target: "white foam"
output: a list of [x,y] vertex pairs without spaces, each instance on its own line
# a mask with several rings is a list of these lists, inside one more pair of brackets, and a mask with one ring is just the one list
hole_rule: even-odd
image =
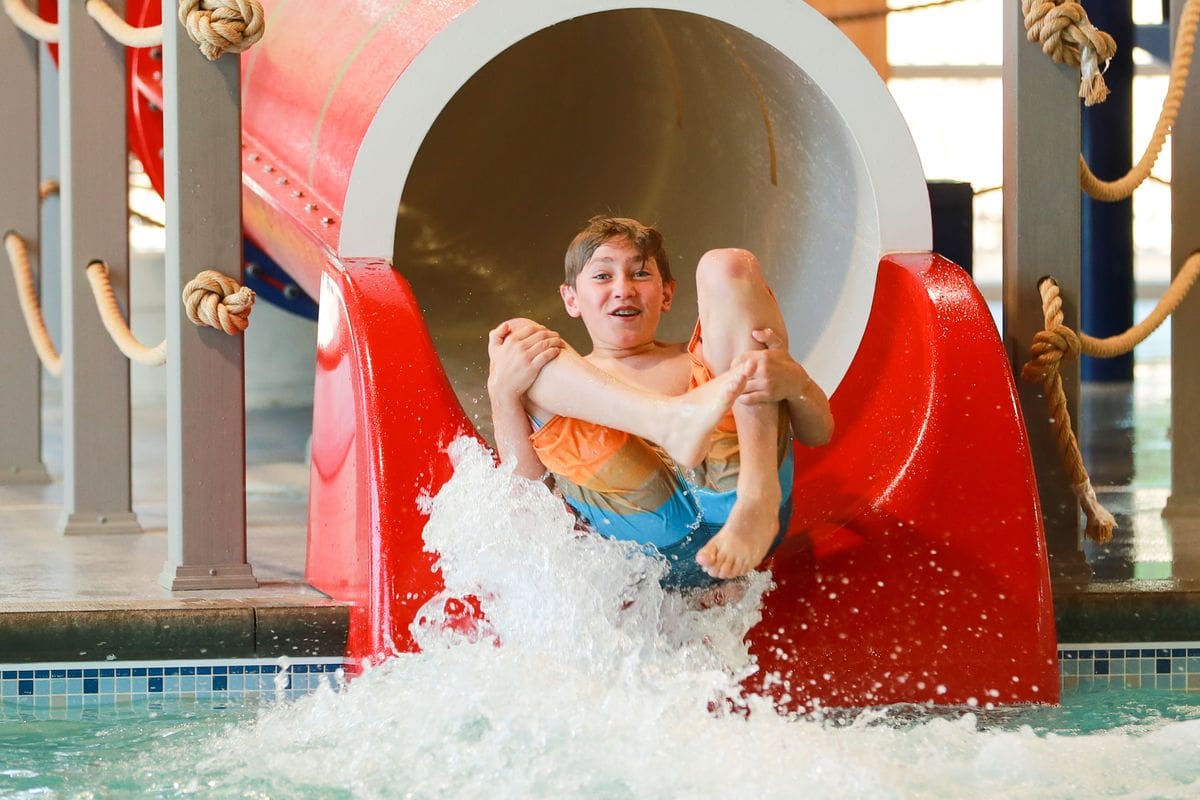
[[[427,605],[417,631],[424,652],[397,656],[353,681],[341,692],[329,690],[266,710],[255,723],[214,737],[194,771],[209,787],[272,787],[291,796],[324,796],[346,789],[355,797],[487,798],[906,797],[967,796],[1042,798],[1086,796],[1186,797],[1200,790],[1200,720],[1177,722],[1152,717],[1125,728],[1088,735],[1044,734],[1027,726],[987,727],[972,712],[896,722],[896,713],[868,712],[847,721],[784,718],[760,698],[740,696],[739,680],[756,669],[742,639],[756,621],[769,575],[754,575],[744,599],[707,610],[657,586],[663,565],[634,547],[577,532],[561,503],[540,485],[515,479],[475,443],[464,440],[452,445],[456,474],[432,501],[426,544],[440,553],[447,592]],[[478,596],[489,622],[469,635],[444,628],[446,600]]]

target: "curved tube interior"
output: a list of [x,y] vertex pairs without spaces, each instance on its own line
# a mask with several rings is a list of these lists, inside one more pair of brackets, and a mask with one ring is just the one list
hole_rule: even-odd
[[696,320],[693,268],[705,249],[738,245],[757,252],[785,312],[793,351],[828,392],[837,386],[858,345],[870,305],[881,245],[872,183],[852,133],[826,95],[795,63],[770,45],[732,25],[689,12],[628,9],[591,14],[545,28],[501,52],[454,94],[426,135],[406,180],[395,232],[394,264],[414,286],[441,357],[465,410],[486,435],[490,417],[486,396],[486,331],[508,316],[529,316],[556,328],[583,353],[589,349],[583,325],[565,315],[558,295],[564,250],[575,232],[596,212],[632,216],[657,225],[664,233],[678,288],[676,305],[663,321],[662,338],[685,340]]

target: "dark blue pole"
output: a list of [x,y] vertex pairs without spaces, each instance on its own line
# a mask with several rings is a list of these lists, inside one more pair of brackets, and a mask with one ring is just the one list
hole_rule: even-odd
[[[1081,311],[1083,331],[1093,336],[1102,337],[1123,332],[1133,324],[1134,287],[1133,266],[1133,199],[1110,203],[1094,200],[1084,193],[1082,205],[1082,294]],[[1100,178],[1110,180],[1126,175],[1132,164],[1132,104],[1134,28],[1130,0],[1105,0],[1089,4],[1088,13],[1093,25],[1115,37],[1117,52],[1104,76],[1112,93],[1105,102],[1082,110],[1082,151],[1093,172]],[[1109,359],[1082,358],[1082,379],[1094,381],[1131,381],[1133,376],[1133,354]]]

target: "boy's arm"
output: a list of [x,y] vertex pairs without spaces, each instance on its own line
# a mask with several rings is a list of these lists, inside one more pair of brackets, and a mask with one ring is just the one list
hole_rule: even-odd
[[532,429],[525,407],[525,395],[545,364],[557,356],[564,344],[557,334],[530,320],[516,319],[506,321],[490,332],[488,337],[489,367],[488,388],[497,450],[502,463],[516,462],[515,475],[538,481],[545,475],[546,470],[529,441]]
[[734,362],[735,366],[748,360],[754,362],[754,368],[738,402],[747,403],[786,402],[795,439],[808,446],[819,446],[828,443],[833,434],[834,422],[827,396],[799,363],[792,359],[779,336],[769,329],[752,331],[755,339],[765,346],[764,350],[750,351],[739,355]]

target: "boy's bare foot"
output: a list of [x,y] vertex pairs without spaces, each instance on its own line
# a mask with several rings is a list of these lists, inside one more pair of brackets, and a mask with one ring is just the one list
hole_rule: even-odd
[[779,530],[779,501],[766,498],[755,501],[739,496],[735,502],[728,519],[719,532],[697,553],[696,562],[713,578],[726,579],[743,576],[756,568],[766,556]]
[[665,432],[658,442],[677,464],[687,468],[695,467],[702,462],[710,447],[712,431],[731,409],[748,380],[750,365],[744,365],[732,369],[708,382],[677,397],[671,399]]

